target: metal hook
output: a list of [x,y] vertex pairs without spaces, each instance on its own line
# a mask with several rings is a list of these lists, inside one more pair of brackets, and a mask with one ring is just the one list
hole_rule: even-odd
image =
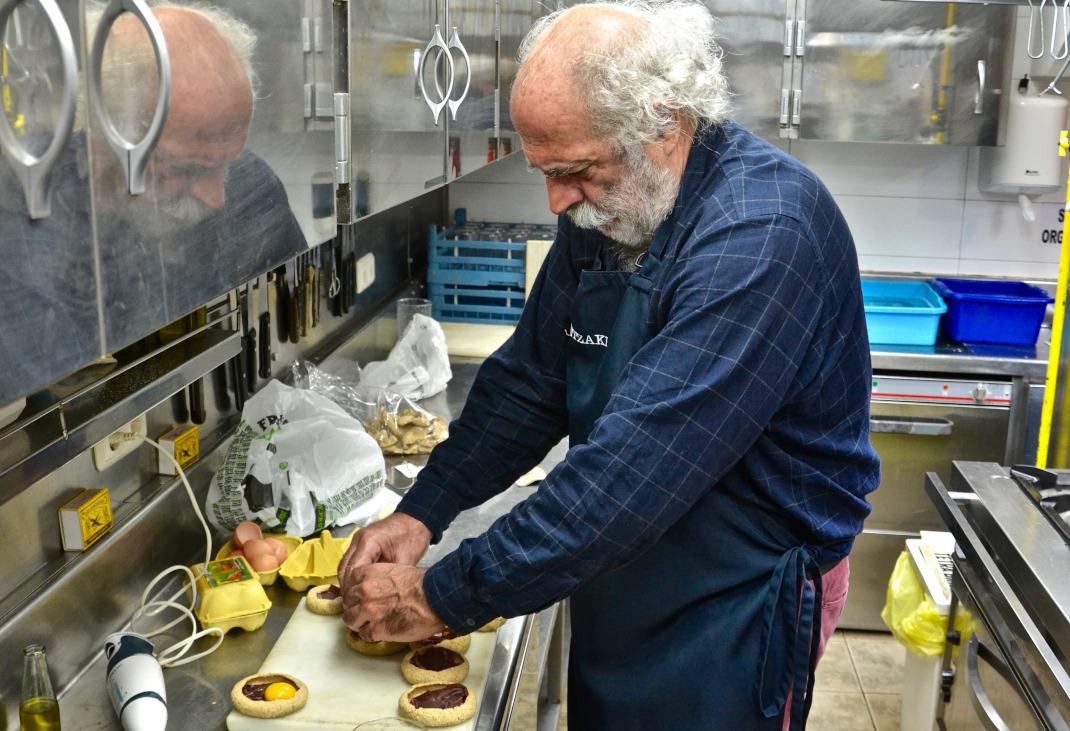
[[1044,8],[1047,0],[1042,0],[1039,9],[1039,52],[1034,54],[1034,34],[1036,23],[1035,18],[1037,14],[1037,7],[1034,3],[1034,0],[1027,0],[1030,10],[1028,35],[1027,42],[1027,54],[1030,59],[1037,60],[1041,59],[1044,54],[1044,38],[1045,34],[1044,25]]
[[[1052,0],[1054,13],[1053,16],[1053,27],[1049,50],[1051,55],[1054,60],[1065,60],[1070,54],[1070,0],[1065,0],[1061,9],[1060,9],[1056,0]],[[1063,42],[1061,54],[1056,52],[1056,42],[1058,35],[1058,29],[1060,16],[1062,19],[1062,24],[1063,28],[1062,37]]]

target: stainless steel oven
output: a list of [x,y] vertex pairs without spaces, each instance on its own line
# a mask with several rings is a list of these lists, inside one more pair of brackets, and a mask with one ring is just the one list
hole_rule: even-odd
[[881,485],[869,498],[873,509],[851,553],[852,572],[850,593],[839,627],[851,629],[887,630],[879,615],[884,603],[888,578],[906,539],[918,537],[920,530],[944,530],[943,524],[923,490],[924,474],[932,470],[947,480],[953,460],[1004,461],[1011,419],[1013,387],[1010,379],[953,380],[877,372],[872,376],[870,438],[881,458]]

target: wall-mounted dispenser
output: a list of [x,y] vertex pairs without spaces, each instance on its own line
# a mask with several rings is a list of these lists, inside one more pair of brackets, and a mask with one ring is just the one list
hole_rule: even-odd
[[1066,128],[1068,101],[1060,96],[1038,94],[1027,79],[1023,79],[1008,101],[1005,146],[981,148],[979,189],[991,193],[1017,195],[1023,216],[1028,221],[1035,220],[1032,204],[1033,197],[1060,190],[1063,180],[1059,146],[1060,132]]

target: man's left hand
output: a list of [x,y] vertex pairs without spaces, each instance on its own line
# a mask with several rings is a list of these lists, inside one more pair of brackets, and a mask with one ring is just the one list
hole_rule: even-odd
[[446,626],[430,607],[423,590],[423,579],[426,569],[390,563],[374,563],[351,571],[341,587],[344,610],[343,618],[345,625],[357,633],[366,641],[419,641],[440,631]]

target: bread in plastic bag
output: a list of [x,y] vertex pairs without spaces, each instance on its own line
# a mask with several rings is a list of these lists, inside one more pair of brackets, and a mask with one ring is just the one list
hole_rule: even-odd
[[241,421],[229,445],[223,464],[211,480],[206,505],[207,518],[218,528],[230,530],[243,520],[257,521],[268,528],[285,529],[289,534],[306,536],[331,526],[358,523],[375,516],[384,507],[396,504],[397,498],[385,486],[385,464],[381,450],[358,421],[326,397],[309,389],[293,388],[273,379],[245,402]]
[[421,408],[407,397],[386,389],[364,386],[359,381],[361,370],[354,365],[332,365],[330,372],[305,361],[295,361],[291,367],[295,383],[326,396],[361,421],[368,434],[376,441],[384,454],[389,456],[427,454],[449,435],[445,420]]
[[[888,583],[885,605],[881,613],[881,618],[898,641],[914,654],[924,657],[941,656],[944,651],[949,617],[941,614],[925,590],[907,551],[903,551],[898,558]],[[974,619],[960,604],[956,614],[955,628],[962,634],[961,647],[973,631]]]

